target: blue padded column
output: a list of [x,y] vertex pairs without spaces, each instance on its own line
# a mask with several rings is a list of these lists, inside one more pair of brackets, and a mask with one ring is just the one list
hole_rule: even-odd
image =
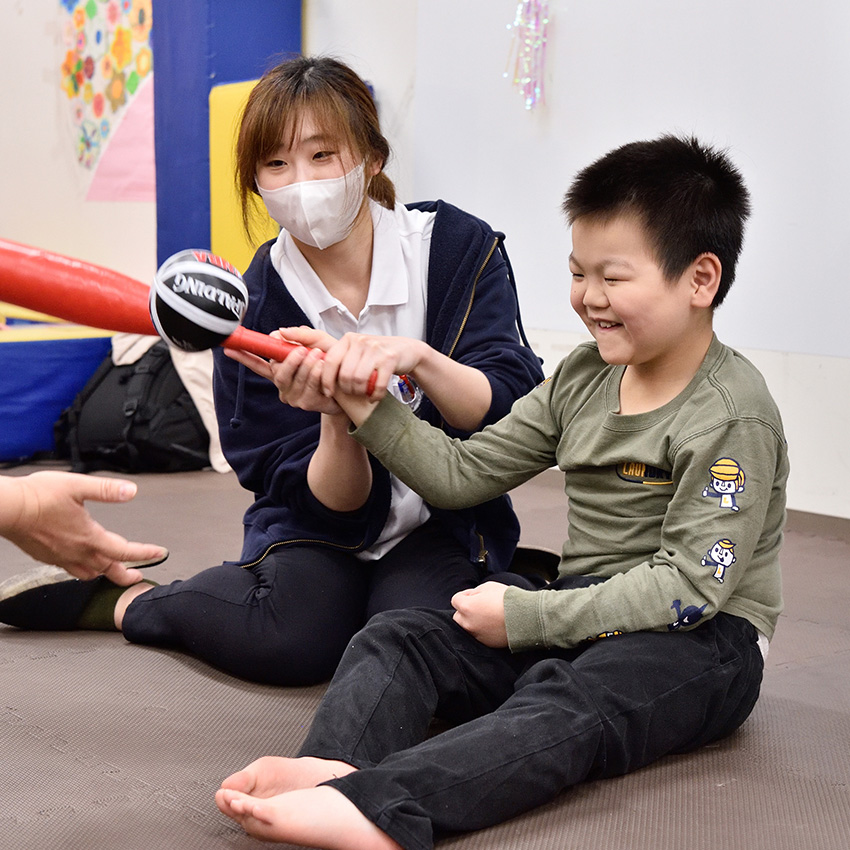
[[153,0],[151,41],[154,55],[155,141],[157,206],[157,260],[159,264],[176,251],[189,247],[209,247],[210,238],[209,137],[209,92],[213,85],[255,79],[284,54],[301,52],[301,0]]

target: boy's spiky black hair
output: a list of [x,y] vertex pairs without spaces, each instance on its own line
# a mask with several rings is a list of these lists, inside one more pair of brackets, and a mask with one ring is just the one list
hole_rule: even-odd
[[713,253],[719,258],[722,268],[721,280],[712,307],[722,303],[734,279],[736,266],[743,242],[744,224],[750,213],[749,194],[739,172],[726,153],[702,144],[696,138],[665,135],[655,140],[634,142],[615,149],[579,172],[565,196],[562,208],[570,224],[583,217],[605,220],[624,214],[637,215],[653,247],[657,261],[668,280],[677,279],[700,254]]

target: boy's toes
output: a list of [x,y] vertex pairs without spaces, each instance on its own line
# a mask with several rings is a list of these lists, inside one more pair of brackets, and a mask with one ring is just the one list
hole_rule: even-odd
[[215,795],[215,801],[217,806],[222,813],[231,818],[238,819],[241,813],[239,803],[234,808],[234,801],[241,799],[241,792],[222,788],[217,791]]
[[232,774],[224,779],[221,784],[221,789],[250,793],[254,788],[255,783],[253,774],[244,769]]
[[231,817],[231,812],[227,796],[222,788],[215,793],[214,797],[217,808],[224,814]]

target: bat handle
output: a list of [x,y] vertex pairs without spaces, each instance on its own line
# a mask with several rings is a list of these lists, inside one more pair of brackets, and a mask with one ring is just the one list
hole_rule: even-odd
[[[255,354],[270,360],[282,361],[296,348],[301,347],[300,345],[248,329],[241,326],[222,343],[222,347],[240,350]],[[371,396],[375,388],[377,380],[377,370],[374,370],[367,385],[367,396]]]
[[298,344],[245,328],[240,326],[226,339],[221,343],[223,347],[233,349],[245,351],[270,360],[283,361],[295,348],[300,347]]

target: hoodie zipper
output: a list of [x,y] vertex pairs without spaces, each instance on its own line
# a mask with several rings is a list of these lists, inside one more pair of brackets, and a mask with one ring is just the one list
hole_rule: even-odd
[[279,541],[269,545],[260,557],[251,562],[240,565],[242,569],[248,569],[258,565],[264,561],[274,549],[282,546],[294,544],[322,545],[339,550],[356,552],[362,548],[364,541],[356,545],[342,545],[319,539],[301,538],[288,539],[290,540]]
[[466,310],[459,329],[453,342],[446,356],[451,357],[458,343],[467,323],[473,305],[477,284],[483,272],[497,248],[499,240],[495,237],[492,245],[474,278],[472,290]]

